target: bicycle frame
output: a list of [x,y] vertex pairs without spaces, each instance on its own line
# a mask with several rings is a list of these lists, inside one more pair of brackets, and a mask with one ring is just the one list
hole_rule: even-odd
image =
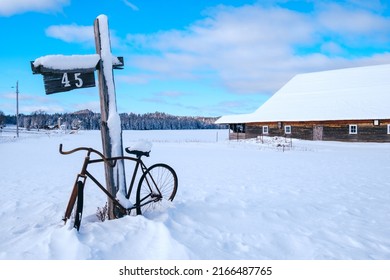
[[[123,213],[129,214],[131,210],[135,209],[136,205],[131,206],[133,207],[127,208],[123,207],[112,194],[110,194],[102,184],[87,170],[89,164],[100,163],[108,164],[110,167],[114,167],[118,160],[130,160],[135,162],[135,166],[133,172],[132,178],[128,188],[126,186],[126,199],[130,198],[139,168],[141,168],[141,172],[144,174],[147,170],[147,166],[143,162],[141,159],[141,156],[133,157],[126,156],[107,158],[102,154],[98,151],[91,148],[84,147],[80,147],[69,151],[62,151],[62,144],[60,144],[59,151],[60,153],[65,155],[73,153],[77,151],[86,150],[87,154],[85,158],[80,172],[77,176],[74,185],[69,202],[68,203],[63,220],[65,222],[70,218],[72,211],[80,190],[79,184],[78,182],[82,181],[82,186],[81,190],[82,192],[85,185],[86,179],[89,178],[103,191],[120,210]],[[91,159],[90,156],[92,152],[97,154],[101,157],[97,159]]]

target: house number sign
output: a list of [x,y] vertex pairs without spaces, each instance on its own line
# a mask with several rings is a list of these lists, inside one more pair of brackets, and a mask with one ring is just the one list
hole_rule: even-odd
[[46,73],[43,74],[44,85],[46,94],[52,94],[52,93],[68,91],[75,89],[91,87],[95,87],[95,78],[93,70],[92,72],[80,72]]

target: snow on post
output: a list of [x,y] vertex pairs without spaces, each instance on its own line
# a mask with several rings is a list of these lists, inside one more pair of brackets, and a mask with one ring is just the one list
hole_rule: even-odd
[[[96,48],[97,53],[100,55],[100,64],[98,73],[99,79],[99,89],[101,108],[101,127],[103,150],[103,154],[107,157],[115,157],[123,156],[122,131],[120,118],[117,110],[115,88],[113,73],[113,63],[116,64],[111,53],[110,39],[107,16],[101,15],[96,18],[94,25]],[[122,160],[117,162],[116,166],[112,168],[105,164],[107,190],[122,202],[126,194],[126,188],[124,162]],[[113,211],[113,204],[110,200],[108,201],[110,218],[114,218]]]

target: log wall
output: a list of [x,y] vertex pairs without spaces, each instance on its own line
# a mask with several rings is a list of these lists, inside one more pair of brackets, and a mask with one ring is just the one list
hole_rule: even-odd
[[[390,119],[378,120],[379,122],[374,124],[374,120],[350,120],[328,121],[287,122],[273,122],[247,123],[246,126],[245,133],[231,135],[230,139],[255,138],[262,135],[262,126],[268,126],[268,134],[264,134],[264,136],[286,136],[284,129],[286,125],[291,125],[291,132],[288,136],[295,138],[307,140],[343,141],[358,142],[390,142],[390,135],[388,132],[388,125],[390,125]],[[357,134],[350,134],[350,125],[357,125]]]

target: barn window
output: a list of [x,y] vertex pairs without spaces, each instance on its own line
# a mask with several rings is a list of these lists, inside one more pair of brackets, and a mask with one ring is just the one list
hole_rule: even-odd
[[390,124],[388,124],[387,127],[387,134],[390,134]]
[[354,125],[349,125],[349,134],[357,134],[357,125],[353,124]]
[[284,128],[285,132],[285,134],[291,134],[291,126],[290,125],[286,125]]
[[245,133],[245,124],[230,124],[230,129],[235,133]]
[[262,133],[264,134],[268,134],[269,133],[269,129],[268,126],[263,126],[262,129]]

